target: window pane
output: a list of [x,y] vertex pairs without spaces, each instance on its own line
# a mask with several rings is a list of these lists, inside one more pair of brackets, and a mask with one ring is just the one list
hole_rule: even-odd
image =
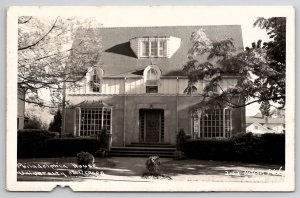
[[166,57],[167,55],[167,41],[163,40],[161,40],[159,44],[159,56],[161,56]]
[[[200,137],[215,138],[217,138],[230,137],[231,125],[231,110],[229,109],[224,109],[226,110],[220,109],[214,109],[212,110],[208,110],[204,111],[201,115],[200,126]],[[194,128],[195,130],[195,125]]]
[[158,93],[158,87],[156,86],[146,86],[146,93]]
[[142,44],[142,56],[149,56],[149,42],[147,41],[143,41]]
[[158,74],[156,70],[152,68],[147,72],[147,80],[152,80],[150,81],[154,80],[158,80]]
[[[104,114],[102,114],[102,108],[85,108],[81,109],[81,116],[80,131],[80,135],[83,136],[92,136],[97,134],[102,130],[100,129],[105,128],[109,131],[110,130],[111,120],[111,114],[110,109],[104,110]],[[102,121],[103,122],[103,128],[102,126]],[[79,110],[78,113],[80,112]]]
[[149,55],[154,56],[158,56],[158,41],[151,41],[151,54]]
[[99,73],[98,75],[96,71],[95,70],[93,75],[90,84],[91,82],[91,88],[92,92],[100,92],[101,88],[100,90],[101,86],[100,78]]

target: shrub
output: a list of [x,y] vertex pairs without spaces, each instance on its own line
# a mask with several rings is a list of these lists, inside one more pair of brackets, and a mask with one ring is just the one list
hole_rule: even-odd
[[94,162],[94,156],[88,152],[84,152],[82,151],[78,153],[77,154],[77,164],[81,166],[83,172],[87,170],[88,170],[88,169]]
[[179,133],[177,134],[176,143],[176,149],[179,151],[184,151],[184,145],[186,141],[186,137],[185,132],[183,129],[180,129]]
[[78,152],[82,151],[86,151],[94,154],[99,147],[98,142],[95,138],[93,139],[89,138],[59,138],[59,133],[50,132],[45,130],[29,129],[24,130],[18,130],[18,144],[17,148],[18,152],[18,158],[39,157],[68,157],[75,156]]
[[232,160],[233,158],[232,142],[228,140],[221,140],[215,139],[213,140],[191,140],[186,142],[184,146],[185,155],[190,158],[200,159],[207,160]]
[[45,129],[47,128],[47,124],[43,122],[40,118],[34,115],[34,116],[27,117],[27,119],[25,119],[24,125],[24,129]]
[[160,169],[159,170],[160,163],[159,156],[157,155],[153,156],[151,156],[147,159],[146,164],[146,169],[147,169],[149,174],[152,175],[159,175]]
[[285,135],[283,134],[263,134],[261,137],[261,150],[260,157],[262,160],[263,158],[266,163],[270,163],[283,164],[285,163]]
[[109,132],[108,134],[106,129],[102,129],[100,133],[97,136],[97,138],[99,142],[99,147],[105,149],[109,150],[109,137],[110,139]]
[[285,164],[285,134],[263,134],[260,136],[253,135],[252,133],[247,133],[245,134],[241,134],[237,136],[232,138],[234,147],[235,154],[238,161],[248,162],[269,163],[274,163]]
[[166,179],[170,180],[172,179],[169,175],[163,174],[160,173],[160,167],[159,169],[160,163],[159,156],[157,155],[153,156],[150,156],[147,160],[145,164],[146,164],[146,168],[148,172],[144,172],[142,176],[143,178],[148,179]]
[[17,152],[18,158],[25,157],[43,157],[44,154],[47,149],[47,141],[51,139],[58,138],[59,134],[39,129],[25,129],[21,130],[18,130],[17,143]]
[[235,161],[255,163],[268,163],[285,164],[285,134],[264,134],[260,136],[256,136],[251,133],[242,133],[235,136],[228,140],[191,140],[186,142],[184,149],[185,153],[187,157],[192,158],[204,160],[216,160]]
[[99,157],[107,157],[108,156],[109,150],[104,148],[99,148],[95,153],[96,156]]
[[75,156],[78,152],[83,151],[89,152],[90,153],[95,154],[95,152],[98,148],[98,143],[96,139],[80,138],[61,138],[59,139],[51,139],[47,141],[47,156],[52,157],[68,157]]
[[61,134],[60,137],[63,138],[74,138],[75,137],[73,133],[67,133],[65,134]]
[[253,135],[252,133],[241,133],[231,138],[233,145],[234,150],[235,158],[239,160],[239,161],[248,162],[255,161],[253,162],[259,161],[260,156],[262,151],[261,142],[261,137]]
[[49,131],[61,133],[61,128],[62,116],[60,110],[58,110],[54,116],[53,120],[49,125],[49,129],[48,129]]

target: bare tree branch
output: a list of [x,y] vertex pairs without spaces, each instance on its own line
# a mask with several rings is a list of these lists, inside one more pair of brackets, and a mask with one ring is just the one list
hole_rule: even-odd
[[51,27],[47,33],[34,43],[30,45],[23,47],[18,48],[18,51],[21,51],[32,47],[38,44],[46,38],[55,27],[56,23],[57,23],[58,17],[57,17],[54,23]]

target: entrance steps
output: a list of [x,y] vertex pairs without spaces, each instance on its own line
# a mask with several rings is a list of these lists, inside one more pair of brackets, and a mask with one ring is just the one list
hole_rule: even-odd
[[174,156],[175,146],[170,144],[164,143],[131,143],[130,145],[126,145],[126,147],[112,147],[110,152],[110,156],[121,157],[148,157],[153,155],[157,155],[160,157],[173,158]]

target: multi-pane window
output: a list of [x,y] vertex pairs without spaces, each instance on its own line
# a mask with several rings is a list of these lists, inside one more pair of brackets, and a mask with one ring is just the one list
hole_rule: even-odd
[[159,43],[159,56],[161,56],[166,57],[167,55],[167,41],[165,40],[160,40]]
[[165,39],[147,39],[149,40],[142,41],[141,44],[141,51],[142,57],[167,57],[167,40]]
[[156,86],[146,86],[146,93],[158,93],[158,87]]
[[158,72],[153,68],[149,69],[149,71],[147,73],[147,80],[153,81],[154,80],[158,80]]
[[91,76],[90,87],[91,87],[91,91],[94,92],[101,92],[101,76],[97,70],[93,70],[93,72]]
[[232,122],[231,113],[231,109],[209,109],[211,110],[206,110],[199,114],[199,116],[195,116],[193,119],[193,124],[194,134],[199,137],[202,138],[229,138],[231,135],[231,120]]
[[158,72],[154,68],[150,68],[147,73],[146,79],[147,77],[146,84],[146,93],[158,93],[158,89],[157,82],[159,78]]
[[112,109],[103,107],[104,108],[77,108],[76,113],[76,126],[77,134],[80,136],[93,136],[98,134],[102,129],[106,129],[109,132],[111,132],[111,110]]
[[142,44],[142,56],[147,57],[149,56],[149,42],[147,41],[143,41]]
[[158,57],[158,41],[151,41],[150,44],[150,50],[151,48],[150,52],[150,56],[156,57],[157,55]]

